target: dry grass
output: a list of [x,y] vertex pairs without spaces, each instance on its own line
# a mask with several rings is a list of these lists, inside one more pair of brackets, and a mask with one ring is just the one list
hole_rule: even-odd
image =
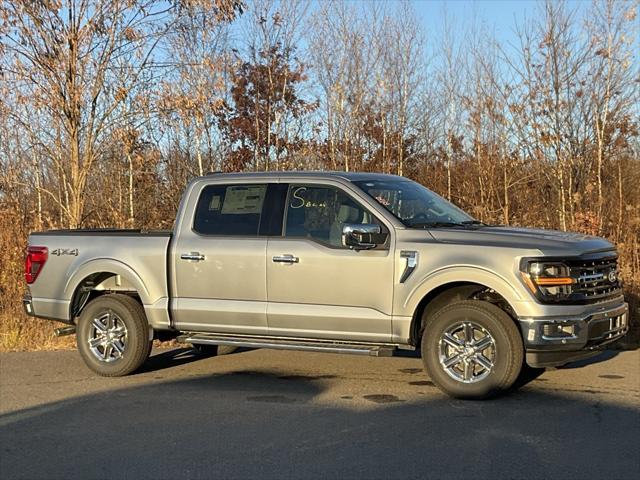
[[57,326],[63,326],[63,324],[46,320],[35,319],[27,316],[21,312],[5,312],[0,314],[0,352],[21,351],[56,350],[66,350],[75,349],[75,336],[55,337],[53,331]]
[[[46,320],[35,319],[20,312],[14,314],[0,313],[0,352],[35,351],[76,350],[76,344],[75,335],[56,337],[53,332],[55,328],[65,325],[62,323]],[[162,342],[154,340],[154,348],[174,348],[181,345],[174,340]]]

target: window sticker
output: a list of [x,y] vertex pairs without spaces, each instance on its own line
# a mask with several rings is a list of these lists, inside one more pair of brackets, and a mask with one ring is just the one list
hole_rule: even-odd
[[221,212],[223,214],[257,214],[261,213],[263,201],[267,188],[263,185],[257,185],[255,186],[233,186],[227,188]]
[[218,211],[220,210],[221,198],[219,195],[214,195],[211,200],[209,206],[209,211]]

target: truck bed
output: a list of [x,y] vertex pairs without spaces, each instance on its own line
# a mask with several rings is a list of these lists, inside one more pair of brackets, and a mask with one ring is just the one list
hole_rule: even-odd
[[105,282],[102,288],[111,290],[130,289],[138,293],[145,308],[154,322],[168,323],[167,255],[172,235],[172,231],[158,231],[107,229],[76,229],[39,232],[31,233],[28,242],[30,246],[47,247],[48,258],[37,278],[30,288],[35,315],[70,322],[72,315],[72,303],[84,285]]

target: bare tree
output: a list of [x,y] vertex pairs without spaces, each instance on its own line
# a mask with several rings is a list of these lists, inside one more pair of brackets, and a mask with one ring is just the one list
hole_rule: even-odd
[[[160,7],[153,2],[105,1],[91,2],[85,1],[68,1],[64,7],[56,2],[25,2],[19,1],[4,3],[11,27],[4,37],[3,46],[6,52],[6,79],[17,87],[9,98],[1,101],[31,107],[26,109],[10,108],[10,115],[16,126],[28,132],[58,172],[59,192],[42,189],[61,209],[69,226],[79,226],[83,220],[85,189],[89,175],[101,151],[102,143],[113,127],[126,119],[122,118],[118,109],[131,93],[139,79],[151,65],[155,48],[168,27],[168,22],[158,20],[170,13],[166,6]],[[28,111],[44,117],[49,125],[48,129],[35,131]]]
[[597,201],[596,213],[599,224],[598,231],[602,232],[603,208],[604,202],[603,183],[604,156],[611,143],[615,141],[621,127],[624,128],[626,120],[620,113],[629,111],[638,100],[637,90],[633,89],[633,83],[638,77],[638,68],[633,68],[633,49],[634,38],[637,33],[636,13],[634,5],[629,2],[621,2],[613,0],[606,0],[601,2],[594,2],[587,26],[591,38],[590,81],[587,95],[591,104],[595,142]]
[[216,128],[217,116],[224,103],[225,94],[228,87],[227,77],[230,66],[228,45],[229,39],[229,23],[218,15],[218,4],[211,2],[195,2],[185,7],[168,39],[168,50],[171,60],[171,68],[169,74],[162,79],[158,105],[163,122],[167,121],[171,127],[188,132],[186,137],[189,141],[186,148],[195,155],[196,163],[194,174],[203,175],[205,171],[205,163],[202,151],[206,152],[206,168],[210,170],[222,169],[222,158],[214,159],[214,143],[220,139]]
[[444,150],[447,181],[446,199],[452,199],[452,165],[459,143],[459,128],[461,123],[462,113],[459,108],[462,84],[462,70],[459,66],[463,64],[461,47],[454,34],[455,26],[446,10],[443,10],[443,28],[440,67],[437,72],[438,86],[440,93],[442,117],[442,135],[444,139]]
[[[152,75],[157,66],[154,56],[158,45],[183,12],[182,4],[164,4],[151,1],[97,0],[66,0],[64,7],[61,2],[39,2],[21,1],[3,2],[7,28],[3,40],[5,81],[14,85],[9,97],[1,100],[12,105],[8,110],[15,126],[28,132],[55,168],[59,190],[41,189],[58,205],[69,226],[79,226],[84,220],[85,189],[92,170],[113,130],[129,120],[129,112],[120,108],[134,93],[144,75]],[[219,15],[234,15],[237,2],[222,0],[213,3]],[[35,131],[30,117],[34,112],[45,119],[50,128]]]

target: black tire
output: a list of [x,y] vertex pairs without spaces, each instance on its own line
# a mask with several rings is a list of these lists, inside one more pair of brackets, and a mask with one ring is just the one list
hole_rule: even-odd
[[[520,332],[510,316],[498,307],[488,302],[473,300],[467,300],[451,304],[443,308],[427,319],[421,343],[422,357],[426,369],[433,382],[443,391],[453,397],[467,399],[481,399],[494,396],[510,388],[518,378],[523,364],[524,349]],[[446,360],[457,361],[447,369],[443,364]],[[479,351],[481,338],[488,346]],[[445,333],[448,333],[448,342],[444,341]],[[473,341],[464,342],[468,335]],[[452,335],[455,346],[450,346]],[[470,326],[470,330],[465,330],[465,325]]]
[[[92,300],[83,310],[78,321],[76,336],[78,350],[86,365],[93,371],[101,376],[114,377],[127,375],[137,370],[147,359],[151,353],[152,342],[149,337],[149,327],[142,304],[127,295],[119,294],[107,294]],[[106,314],[114,318],[117,326],[126,328],[125,333],[117,344],[122,350],[118,357],[114,358],[110,355],[108,360],[98,358],[99,353],[105,354],[108,348],[101,345],[96,346],[97,352],[93,350],[89,344],[90,339],[95,338],[97,333],[93,319],[104,318]],[[115,346],[112,346],[110,352],[116,350]]]
[[196,344],[192,344],[193,350],[199,355],[206,356],[227,355],[232,353],[236,351],[238,347],[234,346],[226,345],[212,345]]

